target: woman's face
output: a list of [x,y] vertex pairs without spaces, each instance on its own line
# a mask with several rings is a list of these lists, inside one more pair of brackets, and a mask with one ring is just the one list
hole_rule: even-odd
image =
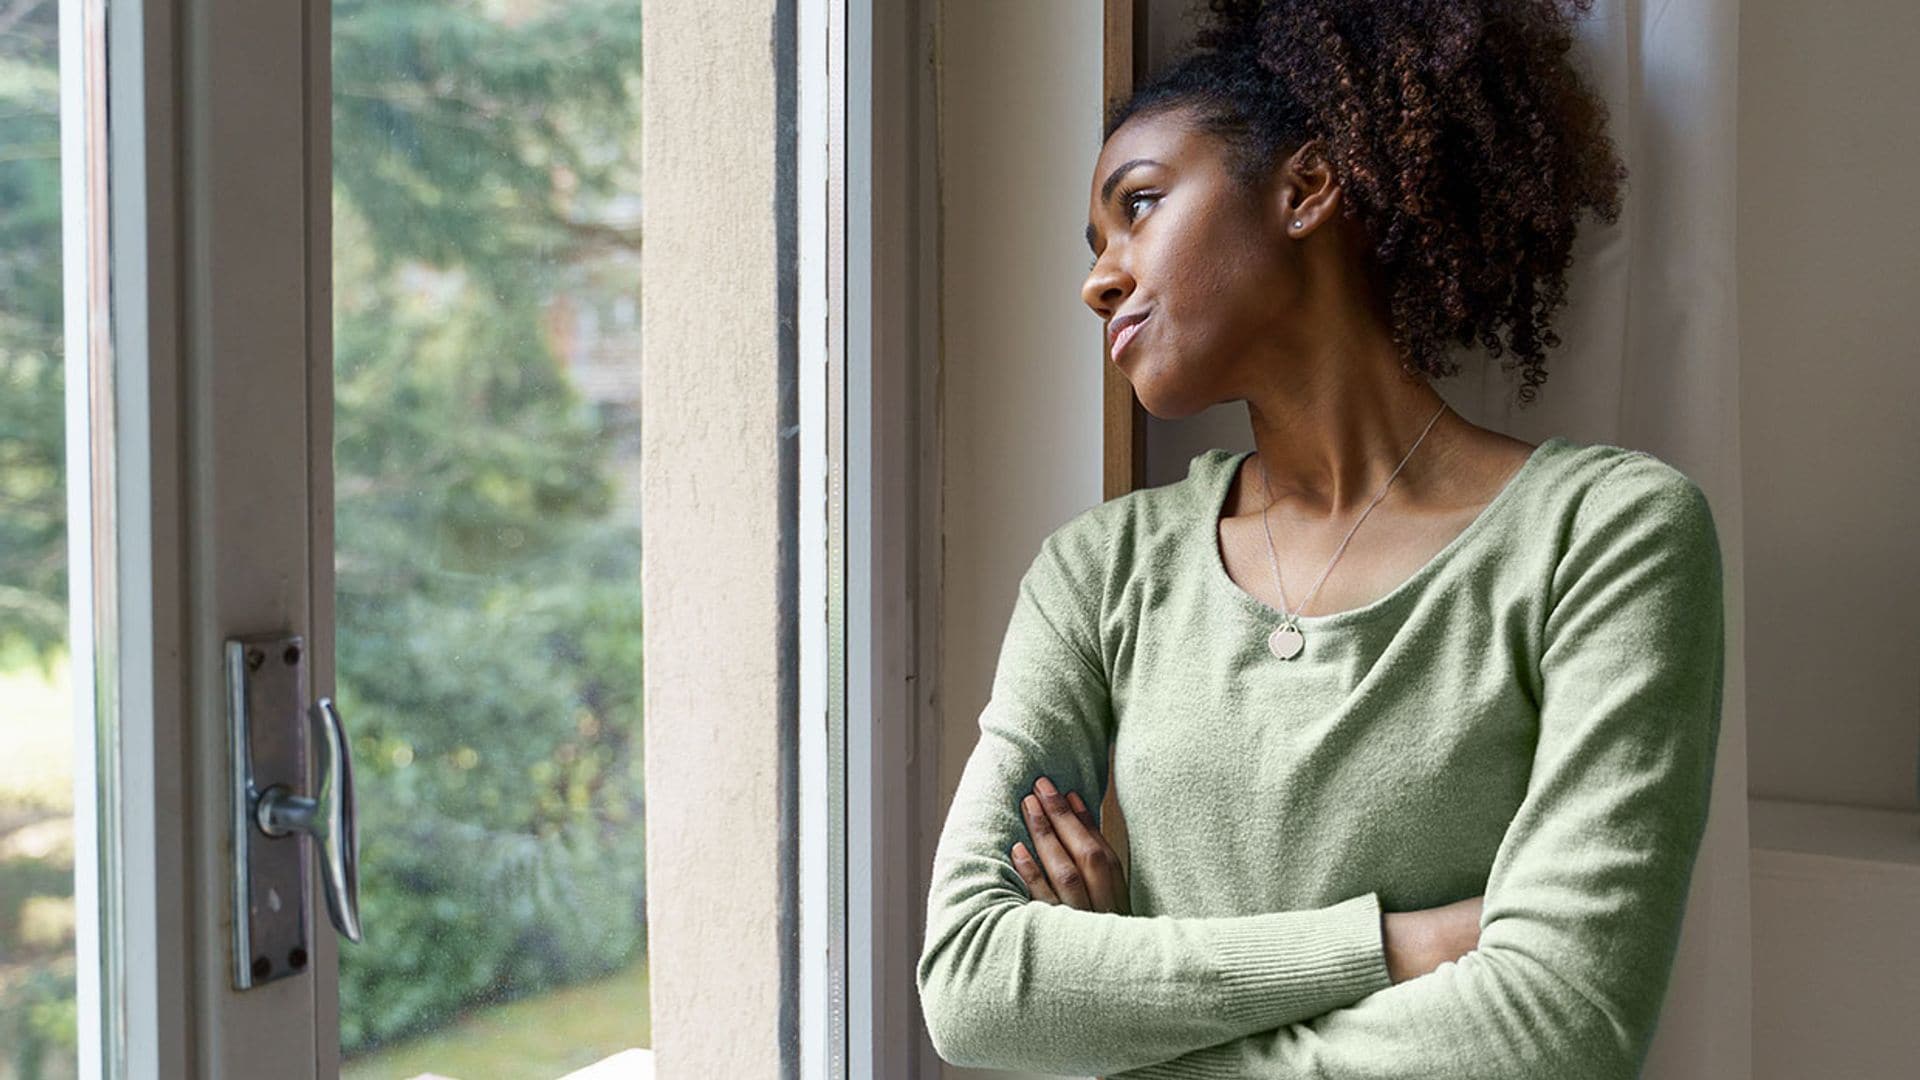
[[1192,415],[1218,402],[1245,397],[1248,381],[1285,348],[1302,278],[1297,247],[1286,235],[1285,200],[1271,184],[1264,191],[1244,192],[1235,184],[1220,138],[1192,127],[1184,110],[1133,116],[1111,135],[1096,162],[1090,194],[1088,240],[1097,258],[1083,286],[1083,301],[1108,324],[1108,356],[1132,384],[1144,408],[1163,419]]

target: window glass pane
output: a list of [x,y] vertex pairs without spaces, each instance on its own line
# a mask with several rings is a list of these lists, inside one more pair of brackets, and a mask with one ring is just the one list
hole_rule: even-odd
[[644,909],[639,518],[639,0],[335,0],[333,7],[335,456],[338,695],[353,747],[361,843],[362,944],[341,943],[341,1040],[346,1077],[552,1077],[650,1042]]
[[28,0],[0,10],[0,1076],[32,1080],[76,1074],[75,731],[68,624],[65,447],[58,5],[51,0]]

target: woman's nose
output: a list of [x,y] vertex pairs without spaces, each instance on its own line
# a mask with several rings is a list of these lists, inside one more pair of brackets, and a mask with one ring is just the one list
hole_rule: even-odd
[[1124,301],[1131,284],[1124,273],[1103,263],[1097,263],[1083,283],[1082,295],[1084,303],[1097,315],[1104,319],[1110,319]]

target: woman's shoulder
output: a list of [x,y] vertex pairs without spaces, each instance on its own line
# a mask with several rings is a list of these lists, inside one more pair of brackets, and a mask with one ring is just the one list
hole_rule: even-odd
[[1717,582],[1720,570],[1719,538],[1707,494],[1689,474],[1653,452],[1605,443],[1585,443],[1557,436],[1531,490],[1535,505],[1525,508],[1524,519],[1537,529],[1550,530],[1555,537],[1553,565],[1557,592],[1575,587],[1574,582],[1629,577],[1645,586],[1658,579],[1693,589]]
[[1537,497],[1565,505],[1581,532],[1605,527],[1622,516],[1632,517],[1689,515],[1695,524],[1710,524],[1710,509],[1704,490],[1688,473],[1651,451],[1601,442],[1583,442],[1564,436],[1554,436],[1539,448],[1545,457],[1535,489]]

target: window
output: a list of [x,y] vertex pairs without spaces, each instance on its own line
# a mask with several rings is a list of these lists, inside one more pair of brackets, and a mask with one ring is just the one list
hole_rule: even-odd
[[[633,1071],[656,1048],[688,1076],[723,1068],[808,1077],[906,1075],[918,1018],[902,1005],[924,893],[909,774],[929,692],[917,599],[934,568],[915,557],[933,488],[917,483],[932,349],[919,215],[931,180],[926,8],[808,0],[646,7],[631,0],[343,0],[308,8],[226,1],[26,0],[0,39],[0,513],[0,1042],[23,1077],[554,1075],[599,1063]],[[321,783],[322,697],[335,704],[351,762],[357,839],[359,943],[337,931],[321,842],[298,833],[256,840],[267,741],[307,747],[281,794],[345,796],[344,776]],[[233,855],[251,843],[298,851],[299,888],[249,886]],[[269,716],[245,690],[272,665],[302,704]],[[235,934],[290,918],[274,950]],[[719,999],[738,1010],[718,1017],[675,1006]]]

